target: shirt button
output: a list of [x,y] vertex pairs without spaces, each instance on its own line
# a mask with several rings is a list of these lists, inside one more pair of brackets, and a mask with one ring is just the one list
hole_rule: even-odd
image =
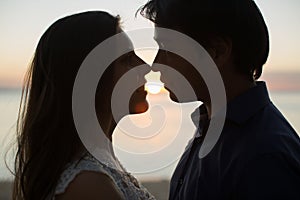
[[179,179],[179,185],[182,185],[183,183],[183,179],[181,179],[183,178]]

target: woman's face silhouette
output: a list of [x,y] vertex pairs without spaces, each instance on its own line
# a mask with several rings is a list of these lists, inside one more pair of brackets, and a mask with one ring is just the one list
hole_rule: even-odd
[[[146,81],[144,77],[151,70],[150,66],[146,64],[143,60],[136,55],[133,49],[133,45],[130,39],[126,35],[125,42],[123,37],[120,46],[125,44],[128,49],[128,53],[126,53],[117,58],[106,70],[100,79],[97,90],[96,95],[96,109],[99,121],[104,130],[109,130],[104,126],[110,126],[107,124],[111,124],[108,119],[113,119],[112,125],[117,124],[120,119],[126,115],[131,114],[135,114],[144,112],[148,109],[148,105],[146,99],[147,92],[144,89],[144,85]],[[112,96],[113,92],[119,92],[113,90],[116,90],[116,86],[122,77],[126,75],[130,71],[131,75],[133,74],[132,78],[125,83],[123,91],[127,89],[126,85],[137,86],[135,91],[131,95],[130,99],[121,98],[117,99],[118,103],[123,108],[130,108],[128,109],[118,111],[118,116],[113,116],[112,111],[112,106],[114,106],[112,102]],[[116,43],[116,51],[118,51],[118,40]],[[111,134],[110,130],[105,134]],[[119,33],[123,31],[120,29]]]
[[[118,83],[117,82],[123,75],[131,70],[135,73],[135,76],[133,80],[129,80],[129,81],[133,81],[129,84],[143,85],[147,82],[146,81],[144,77],[147,73],[149,73],[151,69],[149,65],[148,65],[140,58],[135,54],[132,42],[131,41],[127,35],[126,36],[126,43],[128,43],[128,46],[129,52],[123,55],[116,60],[115,59],[114,66],[114,84]],[[148,109],[148,105],[146,99],[147,92],[144,90],[144,86],[139,86],[131,95],[131,97],[129,103],[129,114],[135,114],[144,112]],[[119,32],[123,32],[121,29]]]
[[139,87],[131,94],[131,97],[129,103],[129,114],[135,114],[144,112],[148,109],[148,105],[146,99],[147,92],[144,90],[144,86],[143,86],[146,82],[145,78],[143,77],[148,73],[149,73],[151,68],[140,58],[136,55],[134,51],[131,51],[123,55],[114,62],[115,67],[114,74],[114,78],[115,84],[123,75],[131,70],[135,73],[135,76],[133,80],[127,80],[132,82],[129,84],[138,85],[143,85]]

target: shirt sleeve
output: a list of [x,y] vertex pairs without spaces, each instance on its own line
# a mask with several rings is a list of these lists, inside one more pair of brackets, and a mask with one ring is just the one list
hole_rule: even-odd
[[279,153],[277,154],[268,154],[264,155],[252,160],[245,168],[242,173],[237,184],[237,199],[242,200],[261,200],[270,199],[274,200],[295,199],[300,199],[300,164],[294,159],[290,155],[286,155]]

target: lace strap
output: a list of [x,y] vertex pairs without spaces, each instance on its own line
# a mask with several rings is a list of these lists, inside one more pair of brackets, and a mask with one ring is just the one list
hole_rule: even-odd
[[74,180],[77,175],[84,171],[88,171],[99,172],[107,175],[110,177],[111,177],[103,168],[102,166],[95,162],[89,159],[82,159],[81,161],[75,162],[71,164],[66,168],[61,175],[58,183],[55,190],[55,195],[61,194],[65,192],[70,183]]

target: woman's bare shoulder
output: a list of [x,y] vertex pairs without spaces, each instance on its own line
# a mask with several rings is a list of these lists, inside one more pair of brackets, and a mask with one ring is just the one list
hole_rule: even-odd
[[109,176],[105,174],[100,172],[86,171],[81,171],[69,185],[66,190],[63,194],[60,194],[55,197],[56,200],[75,200],[79,199],[92,200],[96,199],[98,200],[105,199],[118,200],[123,199],[122,195],[117,188],[117,187],[113,181]]

